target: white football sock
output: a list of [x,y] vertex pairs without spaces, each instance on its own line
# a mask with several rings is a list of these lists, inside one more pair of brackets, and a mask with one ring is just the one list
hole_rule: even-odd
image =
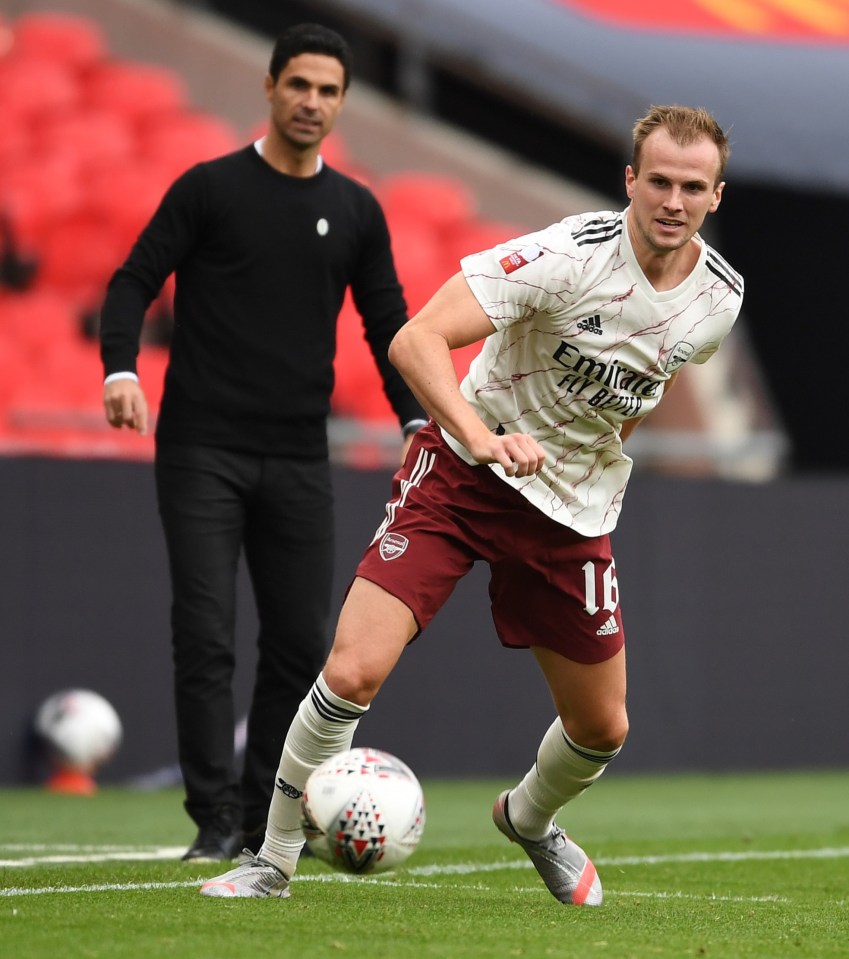
[[535,764],[517,787],[510,792],[508,799],[509,818],[517,832],[525,838],[536,839],[548,835],[555,816],[560,809],[590,786],[604,771],[608,762],[618,754],[619,749],[609,752],[601,752],[577,745],[568,737],[558,716],[543,738]]
[[270,806],[266,834],[258,856],[275,864],[290,878],[294,874],[298,858],[305,841],[300,823],[301,799],[309,774],[324,760],[349,749],[360,718],[368,709],[342,699],[330,690],[320,674],[313,687],[302,702],[286,737]]

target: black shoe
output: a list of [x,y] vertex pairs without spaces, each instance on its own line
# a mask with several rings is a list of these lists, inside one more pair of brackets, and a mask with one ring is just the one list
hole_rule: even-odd
[[213,862],[236,859],[242,847],[242,836],[241,831],[233,829],[231,825],[218,822],[213,822],[200,827],[197,837],[192,845],[182,857],[182,861],[205,862]]

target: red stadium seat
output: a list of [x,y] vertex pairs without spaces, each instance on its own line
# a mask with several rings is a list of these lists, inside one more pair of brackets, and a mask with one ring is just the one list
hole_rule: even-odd
[[337,352],[335,366],[335,386],[331,401],[332,411],[338,416],[368,421],[379,421],[394,420],[395,416],[383,392],[381,380],[364,335],[362,323],[349,295],[346,300],[337,325]]
[[0,111],[4,118],[4,124],[11,123],[27,124],[34,116],[45,115],[53,111],[73,109],[80,101],[80,85],[73,71],[65,64],[31,56],[13,55],[0,60]]
[[3,172],[8,166],[25,162],[30,154],[31,133],[27,125],[19,122],[0,123],[0,180],[2,180]]
[[147,63],[109,59],[95,65],[85,73],[81,90],[82,100],[88,107],[118,112],[134,123],[157,115],[175,112],[187,108],[189,101],[186,84],[179,74],[168,67]]
[[32,123],[32,147],[35,152],[45,155],[55,154],[76,170],[81,170],[92,164],[131,157],[136,148],[136,139],[130,123],[119,114],[103,109],[83,108],[67,112],[55,112]]
[[108,48],[103,31],[94,20],[81,16],[56,12],[39,11],[21,14],[13,23],[13,51],[80,68],[92,63],[104,56]]
[[38,358],[33,367],[33,382],[39,385],[51,383],[51,395],[57,395],[69,407],[74,406],[100,410],[102,383],[102,368],[99,357],[99,347],[97,343],[76,336],[68,340],[50,344]]
[[0,436],[7,427],[8,413],[8,406],[15,387],[18,374],[21,367],[17,354],[10,343],[0,338]]
[[111,222],[104,217],[86,212],[80,212],[54,222],[40,249],[41,261],[39,284],[61,292],[81,311],[100,301],[109,278],[128,252],[121,243]]
[[511,239],[530,232],[530,228],[509,222],[477,219],[468,222],[456,224],[449,229],[444,238],[444,246],[446,254],[459,270],[459,262],[464,256],[491,248]]
[[97,346],[93,343],[85,343],[78,337],[65,343],[53,343],[27,370],[28,375],[19,379],[7,403],[7,440],[19,449],[63,455],[84,455],[91,453],[93,441],[107,434],[108,430],[102,405],[102,377]]
[[140,130],[140,151],[145,158],[153,160],[168,167],[175,177],[197,163],[234,151],[243,144],[232,125],[214,115],[201,112],[176,112],[166,115],[158,116],[143,124]]
[[413,314],[423,306],[436,290],[457,269],[446,257],[438,231],[426,220],[419,219],[407,213],[400,215],[396,212],[389,215],[388,219],[393,253],[399,278],[402,284],[409,312]]
[[14,388],[21,375],[25,375],[28,365],[28,358],[25,353],[25,345],[19,342],[16,328],[21,321],[21,313],[16,308],[24,295],[0,289],[0,404],[4,404]]
[[20,371],[24,372],[56,343],[65,344],[78,338],[78,321],[75,311],[65,298],[53,292],[39,289],[35,289],[23,293],[3,294],[0,298],[0,314],[2,318],[0,330],[3,340],[16,354]]
[[75,170],[59,156],[31,157],[24,162],[7,165],[0,179],[0,209],[9,216],[18,242],[25,252],[39,247],[55,219],[69,215],[78,210],[81,202],[81,190]]
[[391,175],[382,179],[376,190],[389,219],[404,218],[430,226],[440,233],[446,232],[457,225],[471,221],[477,214],[477,201],[471,188],[460,179],[452,176],[411,171]]

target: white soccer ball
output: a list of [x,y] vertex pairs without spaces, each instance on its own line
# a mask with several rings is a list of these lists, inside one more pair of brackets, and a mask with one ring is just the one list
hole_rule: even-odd
[[122,724],[113,706],[100,694],[86,689],[70,689],[51,695],[40,707],[35,718],[35,729],[47,744],[54,759],[64,767],[91,773],[113,756],[120,744],[123,733]]
[[302,826],[308,845],[316,857],[342,871],[360,874],[386,871],[404,862],[417,847],[425,827],[425,805],[421,785],[409,767],[394,755],[375,749],[355,748],[330,758],[315,769],[307,781],[302,800]]

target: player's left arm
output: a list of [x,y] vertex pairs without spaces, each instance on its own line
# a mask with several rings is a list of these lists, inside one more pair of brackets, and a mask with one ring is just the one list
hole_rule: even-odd
[[[620,430],[620,439],[623,444],[637,427],[646,417],[639,417],[627,420],[623,424]],[[680,371],[675,371],[670,377],[665,386],[663,395],[664,399],[674,385]]]

